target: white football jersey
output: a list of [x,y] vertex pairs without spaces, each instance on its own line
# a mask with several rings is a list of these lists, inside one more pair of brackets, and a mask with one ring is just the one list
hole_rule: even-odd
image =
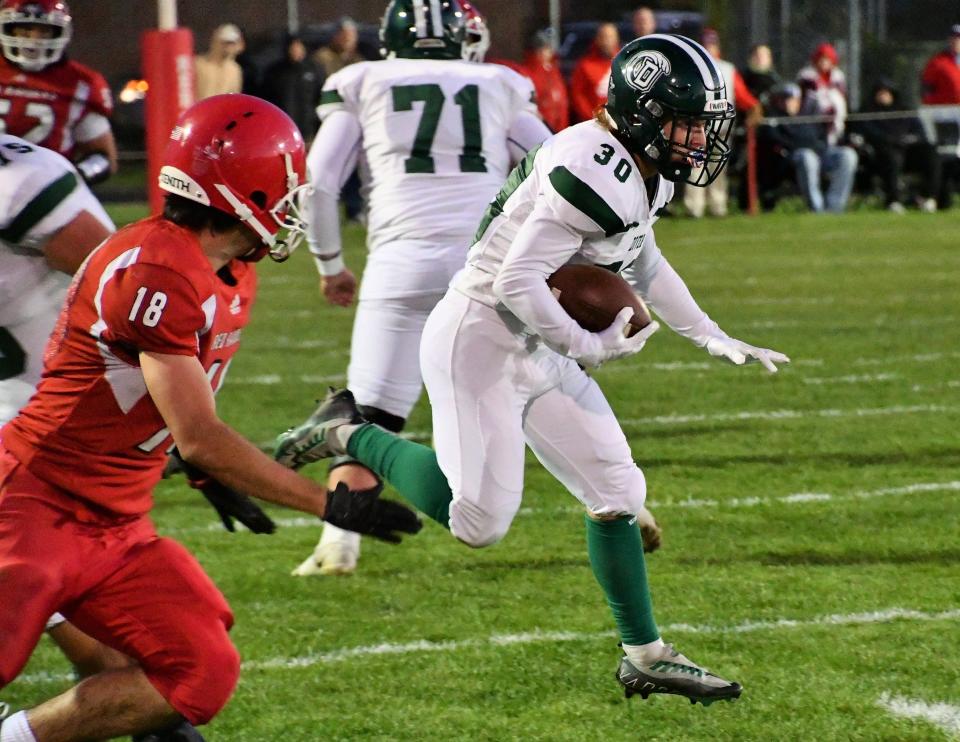
[[[467,267],[455,280],[455,286],[468,295],[491,306],[496,304],[492,284],[518,231],[538,203],[546,204],[556,219],[569,229],[576,252],[565,262],[594,264],[618,272],[625,271],[638,257],[661,210],[673,198],[674,184],[658,175],[651,195],[630,153],[611,133],[594,121],[588,121],[562,131],[528,154],[516,168],[486,211],[467,259]],[[545,264],[553,252],[567,254],[572,245],[543,245]]]
[[42,249],[46,241],[83,211],[87,211],[112,231],[114,224],[68,160],[55,152],[10,135],[0,134],[0,327],[16,323],[36,312],[33,294],[39,292],[46,298],[58,285],[65,293],[70,278],[51,269],[45,261]]
[[521,111],[537,115],[532,82],[504,66],[453,60],[395,59],[360,63],[344,68],[327,79],[318,110],[321,120],[341,109],[356,115],[362,129],[363,151],[360,167],[368,203],[368,245],[371,250],[397,239],[469,245],[483,211],[502,185],[512,165],[506,134]]

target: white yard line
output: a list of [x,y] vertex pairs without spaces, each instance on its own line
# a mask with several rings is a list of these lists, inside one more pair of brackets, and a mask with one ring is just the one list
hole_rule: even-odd
[[[253,660],[242,663],[245,670],[262,670],[302,668],[334,663],[359,657],[457,651],[465,649],[482,649],[506,646],[545,643],[594,641],[615,638],[615,632],[559,632],[535,630],[518,634],[499,634],[481,638],[440,641],[422,639],[404,643],[385,642],[380,644],[339,648],[324,652],[293,657],[276,657],[263,660]],[[663,633],[668,637],[673,634],[737,634],[826,626],[851,626],[889,622],[899,620],[922,621],[960,621],[960,609],[940,612],[926,612],[900,608],[890,608],[878,611],[852,614],[837,614],[804,619],[759,620],[724,626],[698,625],[679,623],[663,626]]]
[[[843,494],[800,492],[787,494],[725,499],[691,498],[680,500],[648,501],[650,509],[656,511],[675,508],[742,508],[766,505],[791,505],[828,502],[839,502],[899,496],[933,492],[960,491],[960,481],[916,483],[874,490],[856,491]],[[578,514],[583,512],[583,507],[566,505],[549,508],[521,507],[517,514],[526,517],[538,515],[565,513]],[[161,530],[164,535],[175,537],[206,532],[222,532],[223,528],[219,522],[211,522],[204,525]],[[275,522],[279,528],[319,528],[320,522],[313,517],[295,516],[275,518]]]
[[[443,641],[420,639],[403,643],[382,642],[378,644],[336,648],[328,651],[297,656],[283,656],[243,662],[244,671],[304,668],[340,662],[351,659],[371,656],[396,655],[494,648],[506,646],[564,642],[588,642],[615,638],[615,632],[560,632],[535,629],[529,632],[514,634],[496,634],[485,637]],[[930,622],[960,620],[960,609],[932,612],[894,607],[875,611],[847,614],[833,614],[802,619],[751,620],[731,625],[700,625],[684,623],[670,624],[662,627],[664,635],[681,634],[738,634],[830,626],[853,626],[902,621]],[[62,673],[38,672],[19,676],[16,683],[31,684],[69,680],[72,676]]]
[[723,422],[753,420],[788,420],[795,419],[868,417],[925,413],[960,412],[960,406],[938,405],[920,405],[904,406],[898,405],[889,407],[840,409],[835,408],[817,409],[792,409],[745,411],[726,413],[651,416],[638,418],[621,418],[620,423],[625,426],[674,425],[707,422]]
[[294,377],[285,377],[278,374],[267,374],[243,377],[234,377],[229,379],[228,384],[233,385],[273,386],[292,382],[306,384],[342,383],[346,378],[345,373],[326,375],[301,375]]
[[877,701],[877,705],[896,717],[925,721],[937,727],[953,739],[960,739],[960,706],[950,704],[942,702],[929,702],[918,699],[912,699],[885,693]]
[[874,374],[847,375],[827,377],[802,377],[801,379],[804,384],[811,385],[843,384],[852,384],[869,383],[896,380],[900,378],[898,374],[892,373],[880,373]]

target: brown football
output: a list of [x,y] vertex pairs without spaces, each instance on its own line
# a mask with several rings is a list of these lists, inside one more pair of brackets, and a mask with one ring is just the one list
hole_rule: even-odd
[[566,313],[585,329],[591,332],[597,332],[608,328],[620,310],[628,305],[636,310],[628,328],[627,337],[631,336],[652,322],[651,317],[644,303],[629,284],[618,274],[597,265],[564,265],[547,279],[548,285]]

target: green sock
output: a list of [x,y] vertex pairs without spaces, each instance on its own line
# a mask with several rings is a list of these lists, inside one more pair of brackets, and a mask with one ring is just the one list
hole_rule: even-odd
[[638,527],[632,518],[624,517],[614,520],[600,521],[586,516],[587,545],[589,557],[594,574],[606,596],[623,643],[631,645],[640,645],[652,642],[660,637],[653,614],[652,601],[647,580],[641,535]]
[[348,453],[392,485],[401,495],[419,510],[449,530],[449,508],[453,498],[449,485],[437,462],[435,453],[432,448],[406,440],[373,424],[367,424],[352,434],[347,445]]

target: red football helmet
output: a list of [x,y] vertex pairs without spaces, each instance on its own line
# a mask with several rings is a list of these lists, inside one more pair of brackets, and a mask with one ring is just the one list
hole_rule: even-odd
[[63,0],[3,0],[0,4],[0,42],[5,59],[27,71],[39,71],[61,59],[72,35],[72,22],[69,7]]
[[304,141],[294,122],[278,107],[259,98],[240,94],[226,94],[207,98],[193,105],[180,116],[165,150],[159,177],[161,189],[236,216],[262,239],[264,247],[243,259],[258,260],[267,253],[278,262],[286,260],[305,238],[306,224],[301,216],[304,198],[308,189]]
[[463,60],[482,63],[490,46],[490,32],[485,20],[476,7],[466,0],[461,0],[461,5],[466,16],[464,41],[462,49],[463,53]]

